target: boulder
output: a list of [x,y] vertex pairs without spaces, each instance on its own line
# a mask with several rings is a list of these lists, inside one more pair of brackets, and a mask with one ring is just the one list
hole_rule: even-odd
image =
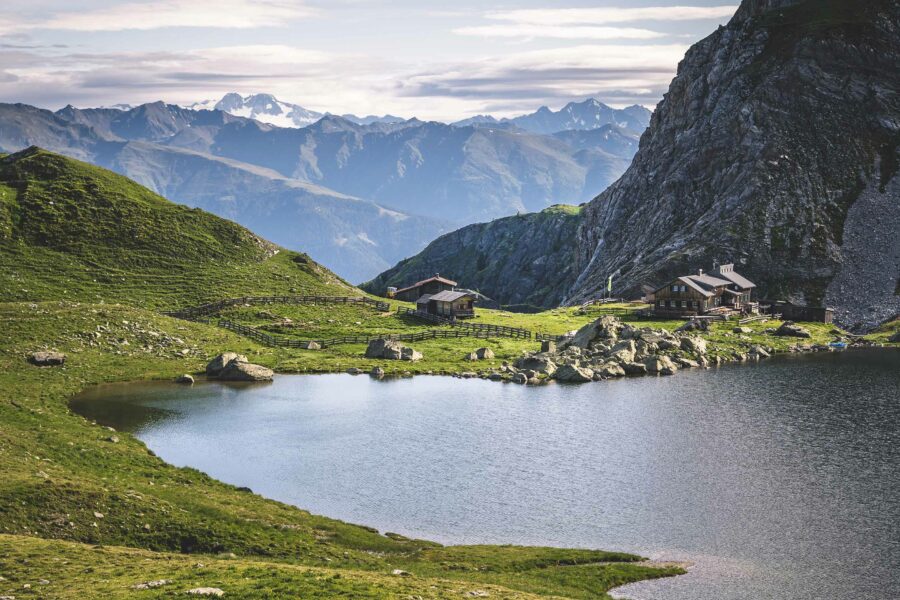
[[301,344],[301,349],[310,350],[321,350],[322,347],[320,343],[315,341],[306,341]]
[[678,332],[705,331],[707,331],[709,326],[708,322],[706,320],[698,319],[691,319],[675,330]]
[[624,377],[627,374],[623,367],[616,363],[610,362],[602,365],[595,369],[594,373],[599,375],[604,378]]
[[226,381],[271,381],[274,376],[274,372],[270,369],[263,366],[236,359],[229,362],[218,374],[218,379]]
[[622,327],[621,322],[615,317],[607,315],[600,318],[580,328],[571,339],[566,341],[565,345],[569,347],[588,348],[593,341],[597,339],[616,339]]
[[389,344],[395,344],[395,343],[385,339],[375,339],[369,341],[365,354],[365,358],[383,358],[385,350]]
[[900,343],[900,331],[897,331],[892,335],[888,338],[888,342],[891,343]]
[[536,385],[540,385],[542,382],[539,378],[535,377],[531,377],[526,380],[526,384],[532,386]]
[[758,345],[753,345],[749,351],[751,355],[756,355],[761,358],[767,358],[772,355],[763,347]]
[[195,382],[194,377],[188,374],[183,374],[175,379],[175,383],[182,384],[190,385]]
[[627,375],[647,375],[647,366],[640,362],[630,362],[621,365],[624,371]]
[[645,360],[644,363],[648,373],[652,374],[671,375],[677,371],[677,367],[668,356],[660,355],[652,356]]
[[634,341],[630,339],[620,341],[611,348],[607,355],[610,359],[625,363],[634,361],[636,352],[636,345]]
[[680,357],[678,357],[673,360],[679,367],[686,368],[698,368],[701,366],[698,362],[691,359]]
[[511,381],[514,383],[519,384],[526,384],[527,382],[527,378],[524,373],[517,373],[515,374],[514,374]]
[[555,371],[554,377],[557,381],[569,383],[583,383],[592,381],[594,373],[591,369],[577,366],[575,365],[564,365]]
[[464,358],[464,360],[471,361],[477,361],[478,359],[476,352],[471,352],[467,354],[466,354]]
[[705,339],[694,336],[688,336],[681,338],[680,347],[684,351],[699,355],[707,353],[707,343]]
[[45,367],[48,366],[59,366],[64,364],[67,358],[64,353],[48,351],[40,351],[31,353],[28,358],[29,362],[37,366]]
[[405,347],[405,346],[401,348],[401,360],[410,361],[418,361],[423,359],[423,354],[417,351],[410,347]]
[[556,372],[557,366],[549,357],[535,355],[533,356],[523,357],[516,360],[514,366],[518,369],[527,369],[550,376]]
[[734,327],[732,331],[737,334],[750,334],[754,331],[751,328],[742,326],[737,326],[739,327]]
[[379,366],[375,366],[370,372],[370,377],[377,379],[383,379],[385,376],[385,372],[383,368]]
[[788,337],[811,338],[811,333],[797,324],[790,321],[786,321],[773,333],[777,336]]
[[247,357],[233,352],[226,352],[218,355],[209,362],[206,367],[206,375],[215,377],[218,376],[225,367],[231,362],[235,360],[242,362],[246,362],[248,361]]
[[503,378],[502,374],[498,372],[491,372],[488,378],[492,381],[501,381]]
[[200,587],[187,590],[185,593],[189,595],[205,596],[216,597],[222,597],[226,594],[222,589],[213,587]]
[[546,340],[541,342],[541,353],[554,353],[557,349],[557,345],[555,341],[550,340]]
[[482,360],[487,360],[494,359],[495,355],[493,351],[489,348],[484,347],[476,350],[475,352],[477,359]]

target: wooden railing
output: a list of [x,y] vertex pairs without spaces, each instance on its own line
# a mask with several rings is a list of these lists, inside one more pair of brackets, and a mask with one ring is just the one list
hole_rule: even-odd
[[363,304],[368,305],[382,312],[390,311],[389,303],[365,297],[331,296],[308,295],[310,296],[277,296],[245,297],[233,298],[163,313],[164,315],[194,321],[197,317],[213,315],[226,308],[243,305],[278,304]]
[[454,328],[489,333],[494,337],[505,337],[529,339],[534,339],[534,333],[529,330],[520,328],[515,328],[499,325],[462,322],[449,319],[441,316],[402,307],[398,307],[398,314],[410,316],[427,321],[436,323],[447,324]]
[[454,328],[402,334],[387,334],[355,335],[318,339],[305,340],[270,334],[250,326],[240,324],[225,319],[221,319],[216,323],[221,327],[243,335],[264,345],[273,347],[304,348],[311,342],[315,342],[323,348],[344,344],[364,344],[376,339],[385,339],[395,341],[407,341],[412,342],[433,339],[451,339],[467,337],[482,338],[486,339],[499,336],[494,332],[477,329],[459,328]]

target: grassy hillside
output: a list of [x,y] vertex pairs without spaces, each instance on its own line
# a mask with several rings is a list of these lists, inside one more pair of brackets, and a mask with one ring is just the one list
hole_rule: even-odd
[[233,223],[200,210],[179,206],[112,172],[35,148],[0,158],[0,301],[36,301],[62,299],[96,302],[113,301],[159,308],[173,308],[229,296],[277,293],[347,293],[350,286],[306,256],[281,249]]
[[[631,581],[680,573],[680,568],[640,565],[636,556],[598,551],[486,546],[443,547],[321,517],[217,481],[193,469],[168,466],[130,434],[112,431],[71,413],[69,399],[88,385],[118,380],[169,379],[181,373],[201,371],[209,357],[226,349],[242,352],[256,362],[283,368],[336,370],[346,359],[341,352],[318,353],[266,348],[214,326],[162,317],[156,310],[238,295],[357,292],[302,255],[281,251],[242,228],[200,211],[179,207],[114,174],[36,149],[0,158],[0,474],[0,596],[58,598],[170,597],[200,586],[222,587],[230,598],[455,598],[488,594],[493,598],[605,598],[607,589]],[[51,349],[68,354],[64,367],[38,368],[27,361],[28,353]],[[169,584],[139,593],[131,586],[162,578]],[[324,306],[307,317],[329,327]],[[446,350],[448,356],[461,357],[461,345]],[[482,339],[456,342],[481,345]],[[360,319],[350,309],[345,319]]]

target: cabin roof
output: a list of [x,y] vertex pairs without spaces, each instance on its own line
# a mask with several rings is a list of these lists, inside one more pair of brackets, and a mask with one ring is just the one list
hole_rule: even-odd
[[753,282],[741,275],[733,271],[733,265],[722,265],[713,272],[717,276],[728,280],[732,283],[743,289],[748,289],[756,287],[756,286]]
[[467,292],[455,291],[443,291],[431,296],[431,300],[443,302],[451,302],[459,299],[463,297],[470,297],[473,295]]
[[438,275],[419,281],[412,285],[400,289],[395,293],[399,293],[411,290],[424,285],[430,282],[435,281],[446,284],[452,286],[456,286],[457,282],[444,278]]
[[685,276],[706,287],[711,288],[730,285],[731,283],[729,280],[716,277],[703,273]]
[[416,304],[421,304],[429,302],[432,299],[433,295],[431,294],[424,294],[416,300]]
[[714,295],[714,294],[706,289],[697,282],[693,280],[690,276],[682,276],[676,280],[680,281],[706,297],[710,297]]

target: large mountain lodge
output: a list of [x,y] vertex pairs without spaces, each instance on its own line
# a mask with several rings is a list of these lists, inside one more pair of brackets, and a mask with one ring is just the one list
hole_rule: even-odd
[[700,269],[697,274],[681,276],[654,291],[653,296],[653,314],[660,317],[673,318],[728,312],[752,313],[758,310],[758,304],[751,301],[751,294],[755,284],[735,271],[733,264],[716,265],[709,274]]

